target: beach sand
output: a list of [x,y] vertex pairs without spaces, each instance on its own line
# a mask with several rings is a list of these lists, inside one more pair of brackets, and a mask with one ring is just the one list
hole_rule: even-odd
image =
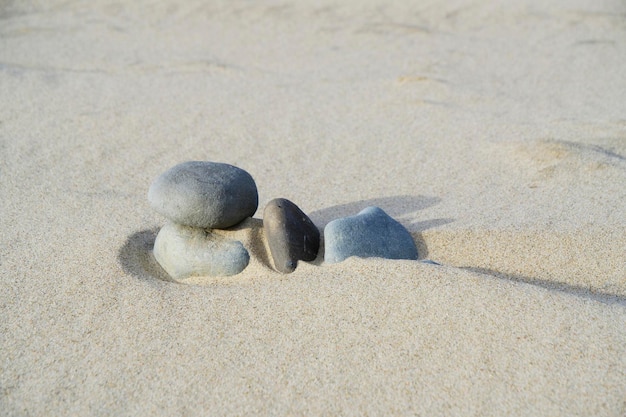
[[[486,415],[626,416],[626,6],[619,0],[495,1],[327,1],[281,2],[144,0],[130,4],[99,0],[91,2],[0,2],[0,415],[153,415]],[[187,160],[226,162],[247,170],[257,182],[260,204],[255,218],[224,234],[240,236],[253,256],[249,267],[234,277],[193,279],[187,285],[170,281],[151,256],[153,240],[165,220],[148,206],[147,191],[152,180],[169,167]],[[408,227],[422,258],[441,263],[352,258],[339,264],[301,263],[293,274],[283,275],[272,270],[260,222],[266,202],[286,197],[303,209],[319,227],[374,204]]]

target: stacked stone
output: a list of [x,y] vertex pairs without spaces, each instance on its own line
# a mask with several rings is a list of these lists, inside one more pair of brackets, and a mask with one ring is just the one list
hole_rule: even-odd
[[[244,270],[249,263],[250,255],[242,243],[216,234],[213,230],[230,228],[253,216],[258,206],[258,192],[253,178],[245,171],[232,165],[210,162],[190,161],[175,166],[158,177],[149,188],[148,198],[153,208],[168,219],[156,238],[153,250],[155,258],[168,274],[177,280],[195,276],[225,276],[238,274]],[[352,256],[417,260],[418,254],[414,241],[407,230],[378,207],[368,207],[356,215],[332,221],[324,229],[326,245],[325,263],[338,263]],[[320,232],[308,216],[295,203],[283,198],[270,200],[264,209],[263,227],[274,268],[281,273],[291,273],[296,269],[298,261],[312,261],[316,259],[320,245]]]
[[226,276],[238,274],[244,270],[249,263],[250,255],[241,242],[228,239],[212,232],[213,229],[225,229],[233,226],[254,215],[258,206],[258,194],[256,185],[252,177],[245,171],[229,164],[200,161],[189,161],[177,165],[160,175],[152,184],[148,193],[148,199],[152,207],[170,221],[157,234],[153,251],[155,258],[167,273],[175,279],[182,279],[194,276]]

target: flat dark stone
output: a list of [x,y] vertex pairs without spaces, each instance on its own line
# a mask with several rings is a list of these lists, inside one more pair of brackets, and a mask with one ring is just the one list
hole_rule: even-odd
[[275,268],[281,273],[292,273],[296,268],[298,260],[311,261],[317,257],[320,243],[320,233],[316,226],[304,212],[292,202],[286,199],[278,198],[269,202],[264,209],[263,222],[264,232],[269,245]]

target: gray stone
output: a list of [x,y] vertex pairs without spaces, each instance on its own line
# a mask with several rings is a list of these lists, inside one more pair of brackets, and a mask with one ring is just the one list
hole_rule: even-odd
[[399,223],[386,214],[383,210],[377,207],[368,207],[356,215],[331,221],[324,229],[325,241],[325,262],[330,263],[340,262],[352,256],[365,257],[377,257],[391,259],[403,259],[416,260],[418,256],[417,248],[409,232]]
[[252,177],[245,171],[229,164],[201,161],[189,161],[174,166],[159,176],[151,185],[148,194],[148,199],[152,207],[159,213],[176,223],[201,228],[228,228],[254,215],[258,206],[258,194],[256,185]]
[[275,267],[281,273],[292,273],[296,268],[298,260],[311,261],[317,257],[320,241],[320,234],[317,228],[306,214],[294,203],[286,199],[279,198],[271,201],[265,206],[263,217],[263,226]]
[[250,255],[241,242],[229,239],[216,235],[205,229],[196,228],[168,222],[161,229],[156,238],[153,251],[154,257],[164,270],[176,281],[195,276],[207,276],[211,277],[235,275],[243,271],[249,263]]

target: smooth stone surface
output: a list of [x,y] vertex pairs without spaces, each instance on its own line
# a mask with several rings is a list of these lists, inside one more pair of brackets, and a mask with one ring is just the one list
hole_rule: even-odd
[[148,199],[152,207],[159,213],[176,223],[201,228],[216,228],[223,229],[234,225],[255,214],[258,204],[258,194],[256,185],[249,173],[237,167],[228,164],[202,161],[189,161],[174,166],[156,178],[150,187],[148,194]]
[[211,277],[235,275],[243,271],[249,263],[250,255],[241,242],[225,238],[214,234],[207,230],[177,224],[169,221],[162,227],[155,240],[153,252],[155,258],[164,270],[176,281],[195,276],[207,276]]
[[377,207],[368,207],[354,216],[339,219],[329,222],[324,230],[325,240],[325,262],[330,263],[340,262],[352,256],[365,257],[377,257],[391,259],[402,259],[417,260],[418,252],[415,243],[410,234],[401,224],[389,216],[381,209]]
[[316,226],[300,208],[288,199],[279,198],[271,201],[265,206],[263,217],[263,225],[265,233],[276,270],[283,273],[292,273],[296,268],[298,260],[311,261],[317,257],[320,243],[320,233]]

